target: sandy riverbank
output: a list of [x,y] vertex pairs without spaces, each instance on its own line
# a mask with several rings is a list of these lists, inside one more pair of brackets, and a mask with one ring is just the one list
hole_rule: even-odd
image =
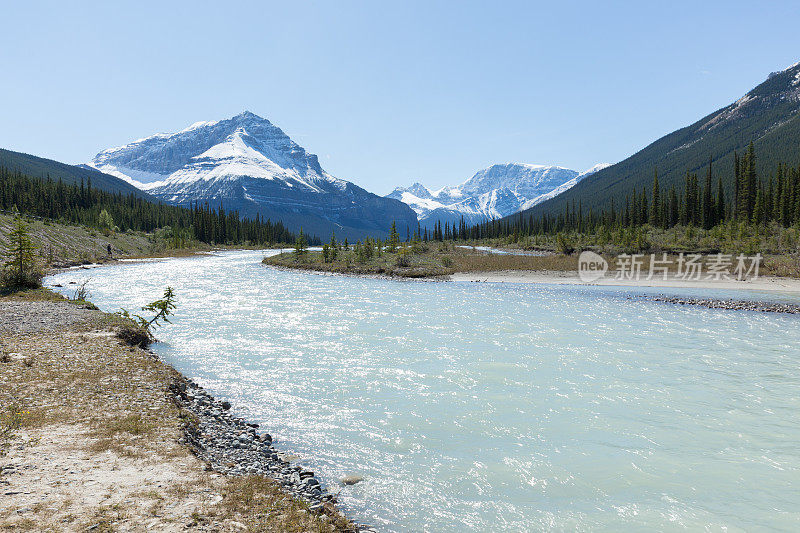
[[760,277],[756,279],[746,281],[705,279],[701,280],[688,280],[676,278],[672,275],[665,280],[660,277],[648,280],[645,275],[638,280],[626,280],[618,279],[612,274],[598,280],[590,282],[585,282],[580,279],[577,271],[536,271],[511,270],[505,271],[455,273],[449,276],[449,280],[457,282],[521,283],[530,283],[613,286],[676,288],[692,288],[730,290],[741,290],[764,291],[800,295],[800,279],[772,277]]

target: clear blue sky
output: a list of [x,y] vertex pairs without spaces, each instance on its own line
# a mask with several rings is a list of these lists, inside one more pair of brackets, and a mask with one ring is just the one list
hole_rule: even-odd
[[98,151],[155,133],[179,130],[196,121],[225,118],[246,109],[266,117],[319,158],[328,172],[381,194],[416,180],[433,187],[462,182],[479,169],[500,161],[557,164],[580,170],[602,161],[617,162],[666,133],[690,123],[740,97],[772,72],[800,60],[800,2],[789,2],[483,2],[184,2],[162,1],[156,2],[27,2],[4,2],[0,46],[0,146],[72,163],[86,162]]

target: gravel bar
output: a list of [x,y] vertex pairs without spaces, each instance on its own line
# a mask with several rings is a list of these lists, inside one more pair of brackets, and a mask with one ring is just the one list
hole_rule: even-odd
[[739,310],[774,313],[800,314],[800,305],[794,304],[757,301],[726,299],[698,298],[675,297],[662,295],[657,296],[645,296],[640,298],[650,301],[667,303],[681,305],[690,305],[701,306],[713,309]]

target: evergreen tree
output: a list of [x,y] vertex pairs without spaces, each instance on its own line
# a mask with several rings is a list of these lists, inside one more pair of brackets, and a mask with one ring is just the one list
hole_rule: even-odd
[[655,226],[659,226],[660,214],[659,210],[661,205],[660,194],[660,189],[658,179],[658,173],[655,169],[654,175],[652,195],[652,199],[650,207],[649,220],[650,225]]
[[707,170],[705,182],[702,193],[702,203],[701,207],[702,223],[702,227],[705,229],[710,229],[714,224],[714,208],[712,200],[712,159],[710,156]]
[[335,261],[337,257],[338,253],[338,245],[335,236],[335,232],[332,232],[331,239],[329,245],[329,255],[330,261]]
[[765,214],[764,195],[762,192],[762,188],[759,188],[756,195],[752,217],[752,224],[760,224],[765,222]]
[[399,244],[399,235],[396,229],[396,225],[395,221],[393,221],[390,228],[389,243],[387,249],[390,253],[395,253]]
[[35,254],[36,248],[31,238],[29,229],[19,214],[14,219],[11,230],[8,235],[8,243],[5,254],[8,258],[0,275],[0,287],[13,288],[36,288],[41,286],[42,273],[38,268],[35,262]]
[[299,234],[295,242],[295,255],[298,260],[303,258],[307,252],[307,240],[301,227]]
[[751,141],[748,147],[747,158],[747,172],[745,177],[746,183],[746,194],[747,198],[746,209],[747,209],[746,214],[751,217],[755,204],[755,200],[757,185],[756,162],[756,158],[754,148],[754,143]]
[[670,190],[668,209],[669,213],[667,220],[667,226],[671,227],[675,225],[679,222],[679,203],[676,191],[674,185],[673,185]]
[[722,223],[726,218],[726,206],[725,201],[723,183],[721,175],[718,181],[718,189],[716,201],[716,217],[715,224]]

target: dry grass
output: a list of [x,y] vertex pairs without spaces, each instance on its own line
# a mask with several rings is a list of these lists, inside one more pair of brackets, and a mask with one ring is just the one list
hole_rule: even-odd
[[765,275],[777,276],[781,277],[800,278],[800,254],[792,254],[794,255],[772,256],[767,256],[763,263],[761,273]]
[[0,298],[6,301],[40,301],[59,302],[64,301],[67,299],[59,294],[44,288],[38,289],[29,289],[18,291],[4,293],[0,292]]
[[311,514],[305,504],[287,496],[275,482],[262,476],[250,476],[230,479],[223,492],[223,500],[221,504],[228,518],[240,520],[246,526],[248,531],[270,531],[272,527],[279,531],[296,532],[310,532],[321,533],[335,531],[345,532],[356,531],[352,524],[330,508],[325,511],[324,519]]
[[453,267],[453,272],[483,272],[507,270],[554,271],[576,271],[578,262],[577,255],[563,255],[557,254],[538,256],[504,255],[473,252],[469,249],[460,249],[453,257],[454,262]]
[[0,406],[0,458],[4,455],[12,441],[14,441],[18,432],[23,429],[39,428],[47,424],[47,419],[45,411],[41,409],[32,408],[27,406],[19,400],[13,400]]

